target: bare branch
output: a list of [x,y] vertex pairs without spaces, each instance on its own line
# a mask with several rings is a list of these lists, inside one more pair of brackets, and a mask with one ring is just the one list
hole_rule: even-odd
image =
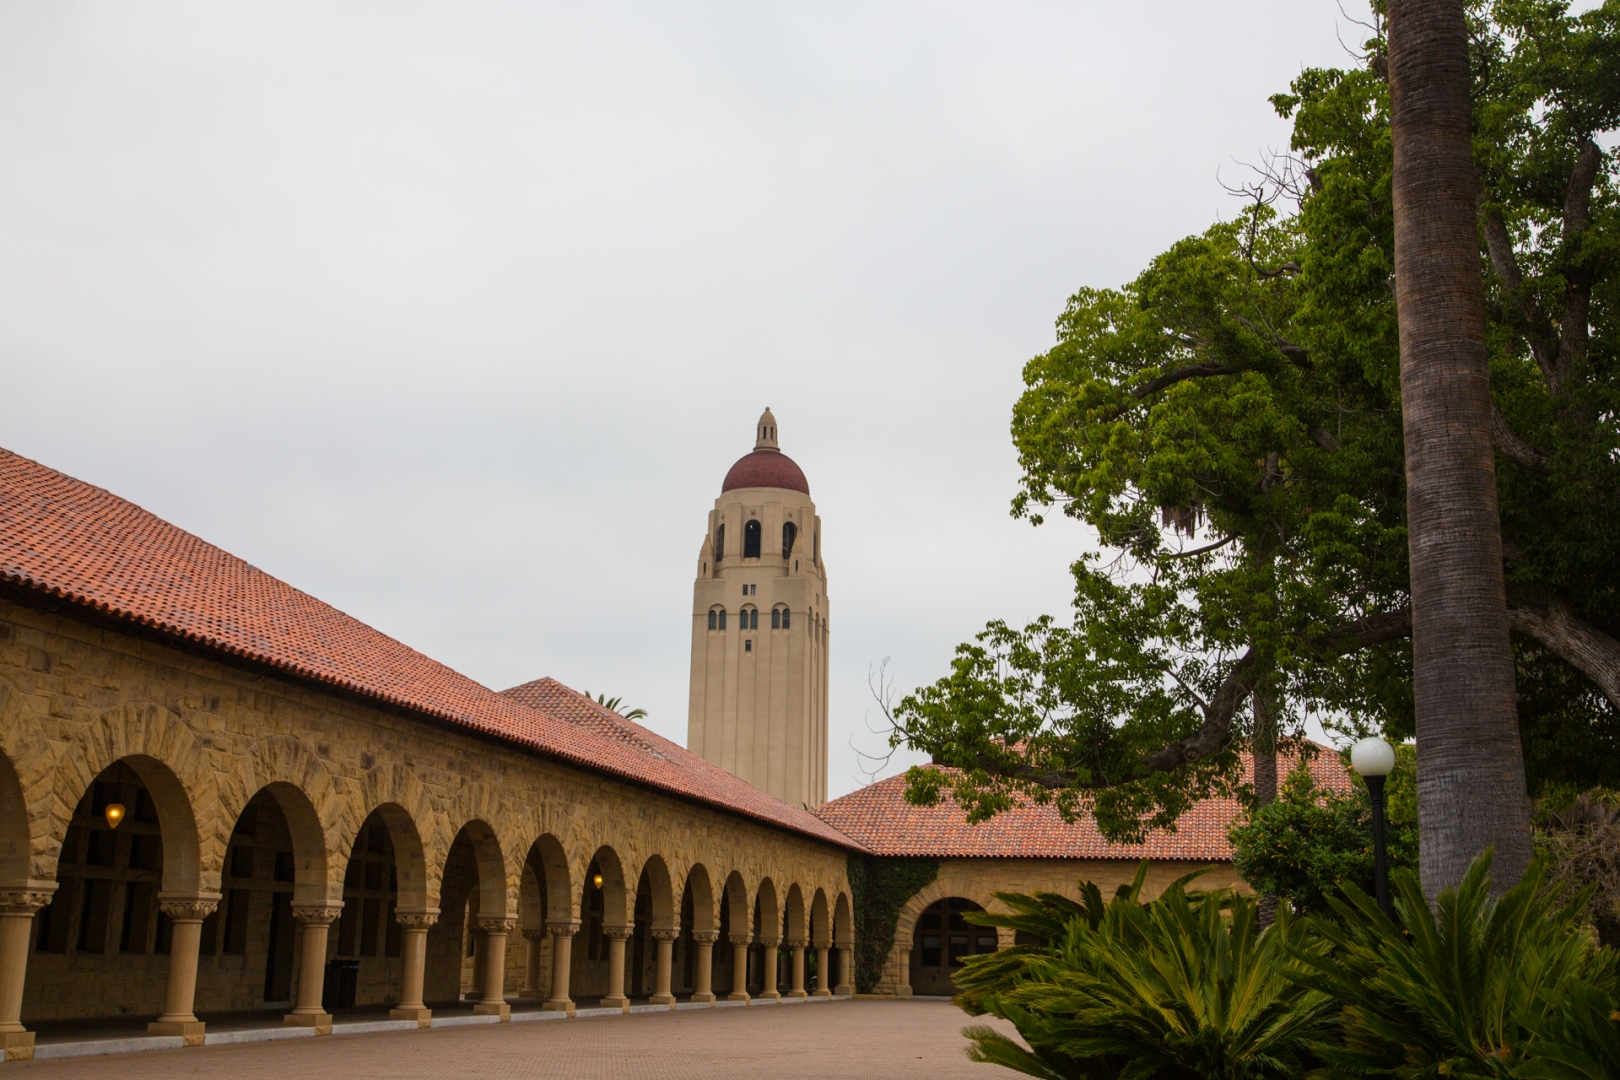
[[1325,427],[1319,423],[1313,423],[1308,430],[1308,436],[1322,449],[1329,452],[1339,450],[1339,443]]
[[1191,550],[1166,553],[1162,558],[1174,559],[1189,558],[1217,550],[1231,543],[1237,539],[1237,534],[1232,534],[1217,542]]
[[[1559,347],[1554,377],[1550,388],[1556,393],[1569,379],[1585,356],[1589,334],[1590,282],[1581,275],[1567,274],[1563,313],[1559,325]],[[1586,138],[1581,145],[1566,191],[1563,219],[1563,239],[1566,251],[1576,244],[1589,225],[1591,192],[1603,157],[1602,151],[1592,139]]]
[[1543,375],[1550,387],[1556,382],[1560,350],[1556,330],[1524,287],[1523,278],[1499,206],[1485,203],[1483,193],[1481,199],[1484,231],[1493,272],[1505,288],[1523,321],[1521,329]]
[[1273,330],[1261,327],[1241,316],[1235,316],[1236,321],[1257,334],[1270,339],[1275,346],[1293,363],[1301,367],[1308,367],[1308,351],[1303,347],[1284,339]]
[[1203,364],[1191,366],[1166,373],[1130,391],[1131,396],[1140,400],[1153,393],[1189,379],[1224,375],[1237,373],[1237,369],[1226,365]]
[[1524,440],[1516,433],[1500,410],[1493,402],[1492,411],[1492,430],[1495,446],[1502,456],[1531,471],[1544,475],[1551,472],[1546,454]]
[[1510,629],[1535,639],[1552,652],[1592,679],[1612,705],[1620,709],[1620,642],[1578,617],[1562,599],[1547,593],[1515,593],[1508,595],[1508,609]]

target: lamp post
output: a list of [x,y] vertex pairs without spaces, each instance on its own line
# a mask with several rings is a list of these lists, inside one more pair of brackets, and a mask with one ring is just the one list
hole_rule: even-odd
[[1375,893],[1378,906],[1387,917],[1390,913],[1390,906],[1385,835],[1385,779],[1395,766],[1396,756],[1394,748],[1382,738],[1370,737],[1356,742],[1351,751],[1351,766],[1367,783],[1371,802],[1375,861]]

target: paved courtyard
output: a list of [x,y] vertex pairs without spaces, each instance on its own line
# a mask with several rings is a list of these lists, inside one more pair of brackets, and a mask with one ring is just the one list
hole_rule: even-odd
[[785,1080],[835,1078],[976,1078],[990,1080],[1014,1075],[994,1066],[970,1063],[963,1055],[962,1026],[978,1022],[945,1001],[851,1000],[806,1007],[731,1008],[304,1039],[1,1064],[0,1072],[42,1080],[175,1078],[195,1075],[283,1080],[445,1077],[661,1080],[692,1077],[707,1080]]

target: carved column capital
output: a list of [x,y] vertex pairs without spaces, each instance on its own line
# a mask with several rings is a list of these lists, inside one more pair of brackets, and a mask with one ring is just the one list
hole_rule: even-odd
[[344,905],[342,901],[325,901],[313,903],[295,903],[290,907],[296,920],[307,925],[330,926],[341,914]]
[[606,938],[616,940],[627,940],[634,934],[634,929],[633,924],[622,926],[607,926],[603,927],[602,932]]
[[576,919],[568,920],[547,920],[545,928],[546,932],[553,937],[572,937],[578,930],[580,926],[580,921]]
[[0,888],[0,915],[15,915],[32,916],[41,908],[50,904],[57,887],[55,883],[38,882],[24,887],[12,887]]
[[159,893],[158,897],[160,910],[175,922],[201,922],[216,911],[221,899],[220,894],[196,893]]
[[440,913],[438,909],[423,908],[423,909],[406,910],[396,909],[395,918],[397,923],[405,929],[418,930],[425,930],[436,924]]
[[677,928],[655,928],[650,931],[651,935],[655,940],[672,942],[679,939],[681,931]]
[[531,941],[540,941],[549,936],[547,930],[543,928],[526,928],[522,930],[522,934],[525,939]]
[[764,947],[770,949],[774,949],[778,947],[782,944],[782,939],[774,937],[760,937],[757,942]]
[[741,947],[749,945],[752,941],[753,937],[751,933],[729,934],[728,939],[732,945]]
[[803,949],[807,947],[809,943],[807,938],[787,937],[784,942],[789,948],[798,949]]
[[694,930],[691,934],[692,939],[696,942],[702,944],[712,944],[718,941],[720,935],[717,930]]
[[500,933],[509,934],[518,927],[520,920],[515,917],[481,917],[477,920],[479,929],[489,933]]

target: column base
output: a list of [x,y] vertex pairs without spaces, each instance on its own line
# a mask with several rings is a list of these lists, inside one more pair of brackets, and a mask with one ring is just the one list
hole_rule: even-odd
[[520,999],[542,999],[545,995],[545,991],[525,988],[519,991],[517,995]]
[[550,999],[543,1003],[542,1010],[547,1011],[558,1011],[565,1012],[567,1016],[572,1017],[576,1014],[576,1003],[571,999],[563,999]]
[[831,991],[819,988],[810,992],[809,996],[813,997],[826,998],[831,996]]
[[290,1012],[284,1015],[283,1020],[284,1026],[300,1027],[305,1026],[314,1027],[316,1035],[330,1035],[332,1030],[333,1016],[323,1011],[310,1013]]
[[782,995],[780,992],[773,990],[768,991],[763,991],[755,996],[763,1000],[769,1000],[776,1001],[781,999]]
[[807,992],[803,990],[791,990],[785,993],[784,997],[792,999],[803,999],[809,996]]
[[839,996],[852,996],[854,991],[853,985],[845,984],[840,984],[833,989],[832,994]]
[[665,993],[666,994],[652,994],[649,999],[649,1004],[660,1005],[667,1005],[673,1009],[677,1003],[677,999],[674,995]]
[[726,1000],[731,1001],[736,1001],[744,1003],[748,1003],[752,1000],[750,995],[746,992],[740,991],[734,991],[727,995]]
[[691,1002],[698,1003],[712,1004],[717,1000],[716,995],[711,992],[695,993],[691,995]]
[[415,1020],[420,1028],[430,1028],[432,1012],[428,1008],[421,1006],[406,1006],[390,1009],[389,1018],[393,1020]]
[[896,986],[895,993],[896,999],[910,999],[913,995],[913,988],[909,985]]
[[607,1008],[617,1008],[626,1013],[629,1011],[630,1003],[628,997],[621,995],[611,995],[603,997],[600,1001],[600,1007]]
[[473,1006],[473,1015],[489,1015],[498,1016],[503,1023],[510,1020],[511,1011],[509,1005],[503,1001],[498,1003],[485,1001],[480,1001]]
[[185,1046],[202,1046],[204,1041],[205,1023],[194,1019],[173,1021],[160,1019],[149,1023],[147,1029],[149,1035],[174,1036],[183,1036]]
[[4,1060],[9,1061],[31,1060],[34,1056],[35,1033],[28,1031],[0,1032],[0,1050],[4,1050]]

